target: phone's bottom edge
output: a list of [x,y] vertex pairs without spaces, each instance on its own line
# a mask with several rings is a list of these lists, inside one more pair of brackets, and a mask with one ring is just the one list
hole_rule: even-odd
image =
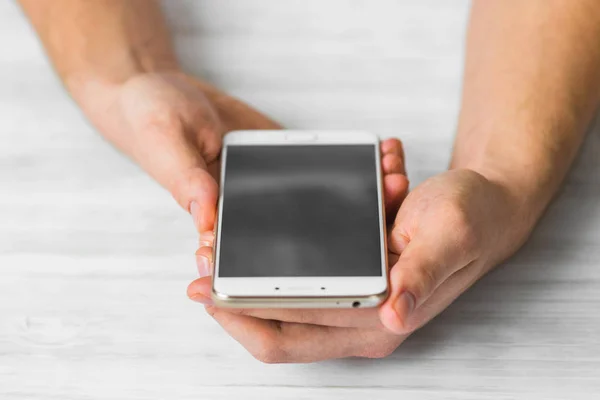
[[213,292],[212,297],[214,303],[217,307],[228,308],[311,308],[369,308],[376,307],[382,303],[387,297],[387,292],[364,296],[336,297],[328,297],[326,296],[318,297],[245,297],[227,296]]

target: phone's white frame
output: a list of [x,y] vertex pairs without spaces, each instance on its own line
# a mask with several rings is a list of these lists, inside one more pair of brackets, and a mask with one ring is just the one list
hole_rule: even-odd
[[[381,271],[381,276],[338,277],[219,277],[221,229],[223,206],[223,184],[220,185],[220,197],[216,230],[214,262],[213,297],[219,305],[240,306],[235,300],[251,299],[252,306],[261,306],[261,300],[275,299],[280,306],[285,306],[286,300],[297,306],[334,307],[347,307],[362,300],[361,306],[375,306],[382,300],[387,292],[387,259],[385,214],[383,202],[380,152],[378,136],[370,133],[358,131],[322,131],[267,130],[263,131],[238,131],[230,132],[224,137],[222,155],[221,182],[224,182],[227,164],[227,151],[229,145],[275,145],[279,146],[310,145],[316,146],[350,144],[372,144],[375,153],[379,223]],[[336,298],[344,298],[344,301],[332,301]],[[307,303],[301,300],[307,298]]]

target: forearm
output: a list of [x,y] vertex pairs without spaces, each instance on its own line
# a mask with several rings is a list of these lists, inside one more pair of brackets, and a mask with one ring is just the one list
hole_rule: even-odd
[[109,85],[122,83],[132,76],[141,72],[158,71],[177,69],[177,63],[171,45],[169,35],[158,4],[152,0],[20,0],[21,5],[39,35],[56,70],[68,88],[77,97],[80,86],[92,81]]
[[527,0],[474,0],[470,28],[468,34],[462,108],[451,168],[471,168],[490,179],[504,182],[533,222],[537,219],[559,187],[581,144],[587,127],[598,105],[600,89],[600,4],[595,0]]
[[[121,123],[110,109],[121,86],[133,77],[147,73],[171,73],[182,74],[173,49],[170,36],[159,5],[156,0],[18,0],[37,32],[59,76],[75,100],[102,134],[115,145],[129,153],[124,142],[128,139],[122,137],[117,126]],[[219,110],[227,106],[222,104],[228,96],[205,81],[194,80],[194,85],[201,88],[205,95]]]

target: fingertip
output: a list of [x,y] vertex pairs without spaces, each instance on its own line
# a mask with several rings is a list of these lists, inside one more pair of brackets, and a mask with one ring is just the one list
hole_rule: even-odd
[[381,322],[388,330],[396,334],[407,334],[412,331],[409,326],[408,321],[410,315],[414,309],[414,298],[406,292],[399,295],[392,296],[382,305],[379,311],[379,314]]
[[384,176],[384,185],[386,190],[388,194],[393,195],[393,198],[399,194],[406,194],[409,187],[409,183],[408,179],[405,175],[397,173],[392,174]]
[[389,301],[381,306],[379,310],[379,316],[382,324],[386,329],[395,334],[404,334],[403,326],[393,308],[389,305]]
[[198,249],[195,253],[196,257],[196,262],[198,273],[200,277],[208,277],[212,276],[213,272],[212,251],[213,251],[212,247],[204,246]]
[[403,174],[392,174],[384,177],[384,196],[388,217],[391,221],[395,218],[397,210],[407,194],[409,185],[408,180]]
[[403,164],[401,158],[396,154],[385,154],[382,159],[382,167],[384,174],[401,173],[403,172]]
[[196,297],[202,296],[206,298],[211,298],[212,286],[212,282],[211,277],[204,277],[195,280],[188,285],[187,290],[187,295],[192,301]]
[[383,140],[381,143],[381,150],[383,154],[387,154],[392,153],[401,154],[400,149],[402,148],[402,144],[400,140],[396,138],[390,138]]
[[212,230],[214,226],[219,189],[216,181],[206,169],[206,166],[200,166],[188,169],[186,172],[180,174],[168,184],[168,188],[178,203],[192,215],[194,224],[198,232],[202,232]]
[[196,295],[189,298],[193,301],[199,303],[200,303],[208,307],[213,305],[214,304],[212,300],[212,298],[204,296],[205,295]]

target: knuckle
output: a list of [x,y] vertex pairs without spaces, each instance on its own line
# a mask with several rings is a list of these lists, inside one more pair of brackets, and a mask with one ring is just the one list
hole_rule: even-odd
[[201,147],[201,151],[207,163],[215,161],[218,157],[220,153],[222,145],[220,139],[216,133],[216,131],[211,131],[207,130],[201,133],[203,138]]
[[[436,271],[432,268],[420,268],[418,272],[418,279],[414,282],[416,282],[417,288],[418,293],[414,294],[419,298],[430,293],[434,290],[438,283],[438,277]],[[407,331],[409,328],[407,325],[406,327]]]
[[406,247],[410,241],[409,235],[402,229],[397,227],[393,227],[388,235],[388,239],[389,245],[391,250],[397,254],[401,254]]
[[189,200],[189,194],[194,186],[196,180],[194,176],[195,175],[190,172],[174,177],[171,181],[169,185],[172,195],[183,208],[187,208],[189,205],[187,204]]
[[179,112],[169,107],[162,107],[142,118],[140,130],[145,131],[154,132],[154,134],[169,138],[175,137],[183,143],[187,143],[197,148],[207,164],[217,159],[221,151],[222,143],[219,126],[217,122],[206,121],[197,123],[192,121],[201,119],[197,117],[190,121]]
[[456,242],[461,248],[467,252],[471,251],[477,247],[479,243],[479,237],[476,232],[475,226],[466,207],[465,207],[457,202],[450,202],[445,205],[444,211],[447,222],[452,228],[454,232],[454,238]]
[[144,128],[168,135],[175,132],[179,132],[183,130],[183,124],[179,113],[169,107],[161,107],[151,113],[147,114],[142,123]]
[[193,195],[200,192],[205,193],[218,193],[217,184],[208,174],[203,168],[198,167],[187,170],[173,178],[168,185],[172,194],[175,198],[184,208],[188,207],[187,203]]
[[459,227],[456,238],[460,249],[464,256],[468,256],[472,254],[475,250],[479,248],[480,244],[480,238],[471,224]]
[[451,198],[446,200],[441,204],[443,214],[447,222],[451,223],[455,226],[463,226],[468,224],[468,217],[464,208],[460,204],[457,200]]
[[191,116],[189,120],[190,124],[190,132],[188,132],[189,137],[198,147],[206,162],[209,163],[217,159],[220,153],[222,145],[222,136],[223,128],[215,111],[210,107],[196,107],[191,112]]

